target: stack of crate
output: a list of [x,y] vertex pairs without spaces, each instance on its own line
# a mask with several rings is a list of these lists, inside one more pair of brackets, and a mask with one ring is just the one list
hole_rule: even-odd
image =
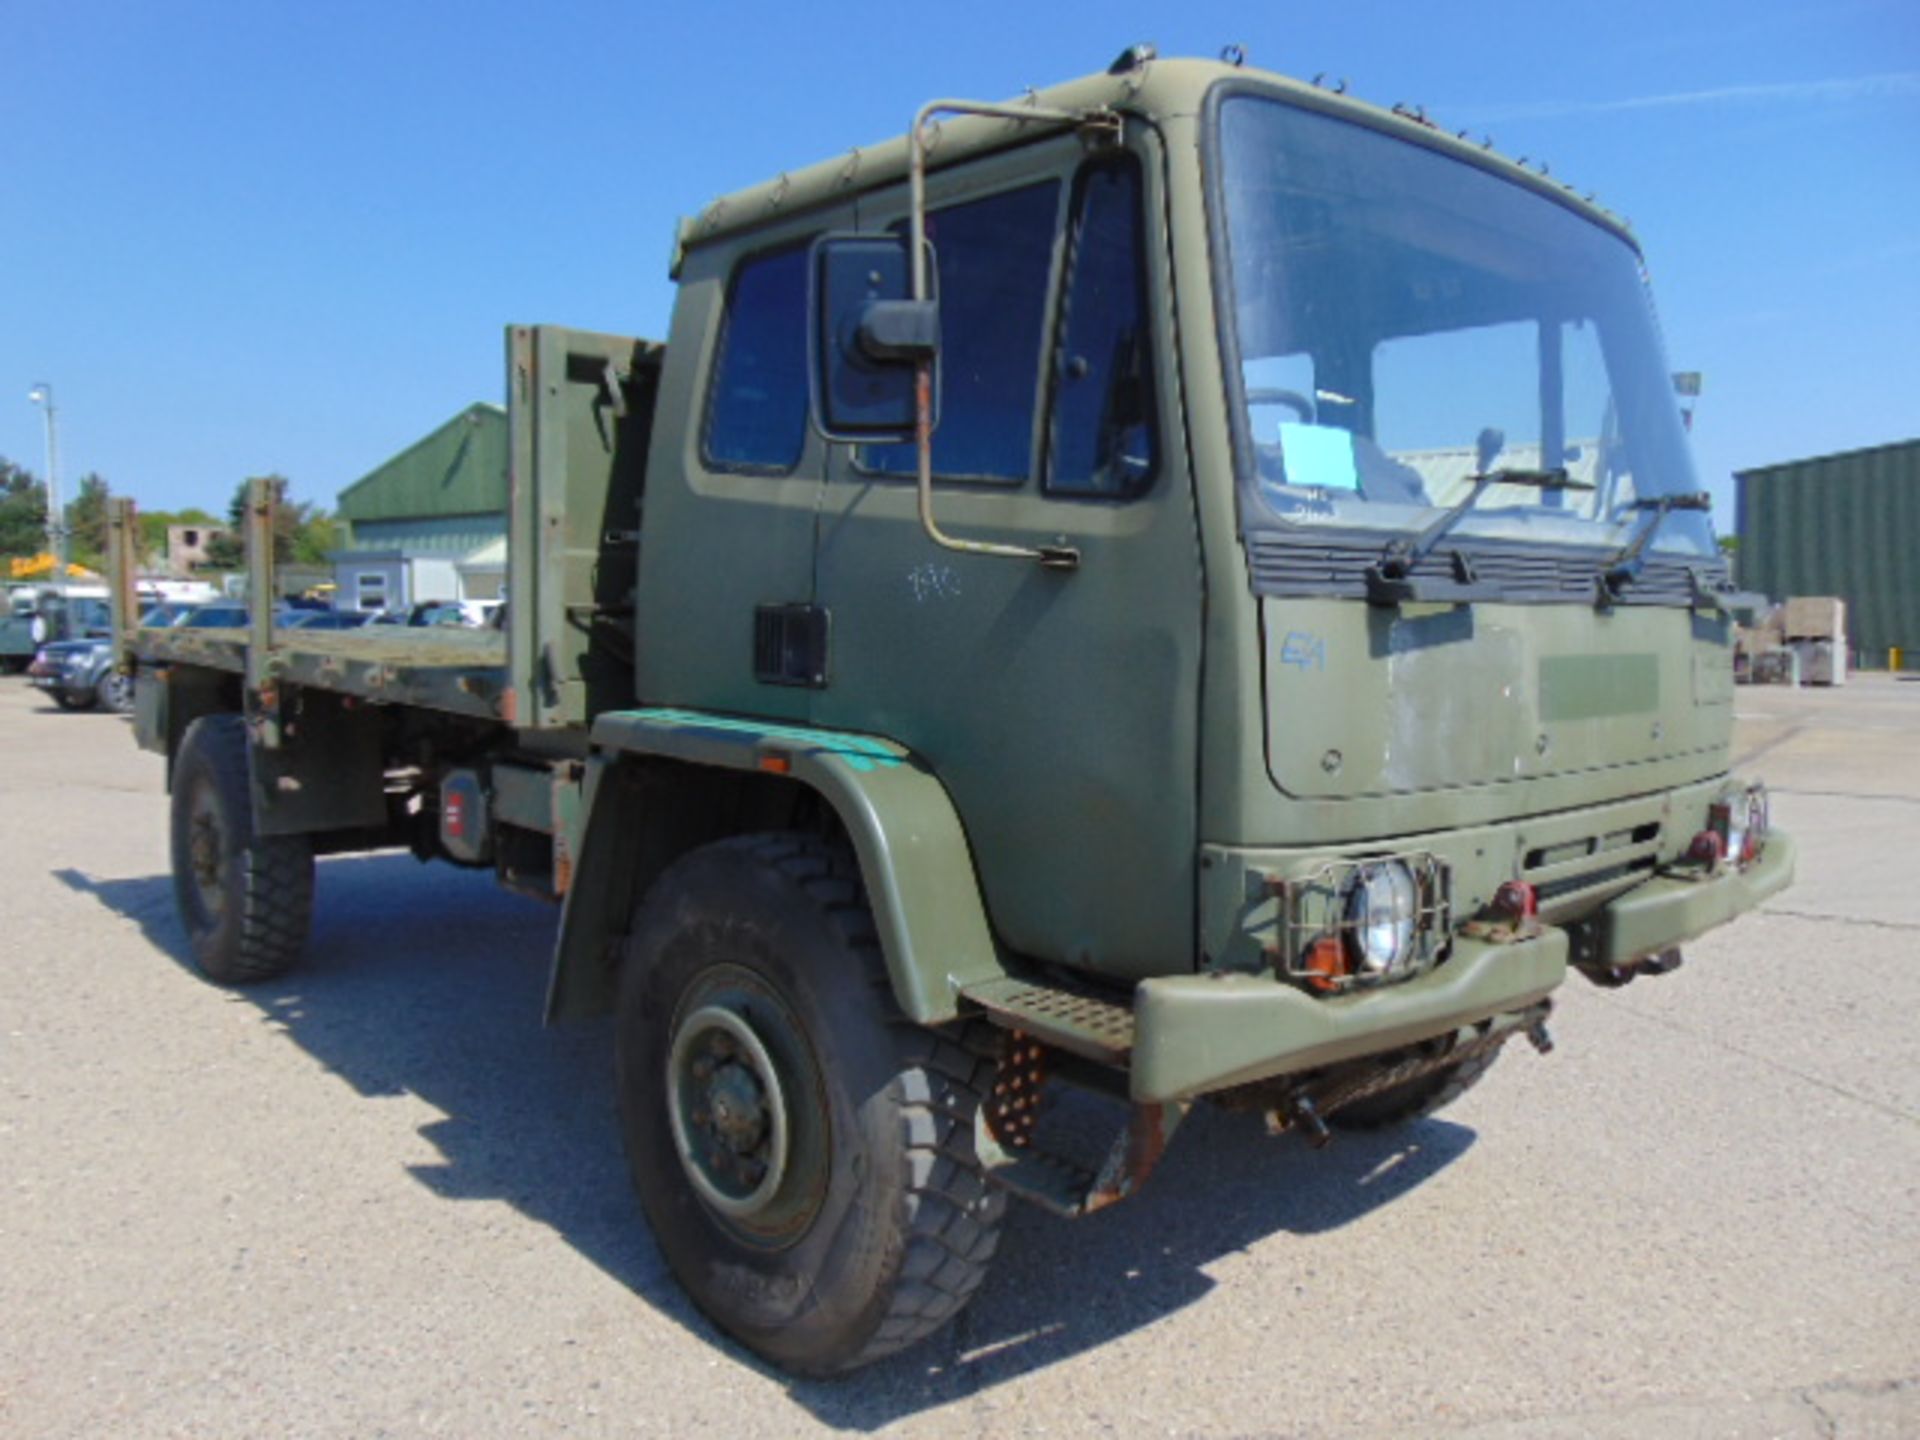
[[1800,678],[1804,684],[1840,685],[1846,682],[1848,655],[1845,625],[1845,601],[1837,597],[1790,597],[1782,608],[1782,628],[1786,646],[1798,657]]
[[1736,624],[1734,628],[1735,647],[1734,670],[1736,683],[1786,683],[1792,675],[1791,657],[1785,649],[1784,632],[1784,606],[1777,605],[1758,617],[1753,625]]

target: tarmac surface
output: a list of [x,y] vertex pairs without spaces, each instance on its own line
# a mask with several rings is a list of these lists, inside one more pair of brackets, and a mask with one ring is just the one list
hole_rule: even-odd
[[1682,971],[1608,993],[1571,979],[1561,993],[1551,1058],[1517,1047],[1455,1108],[1392,1137],[1343,1138],[1325,1153],[1267,1135],[1253,1118],[1200,1111],[1140,1198],[1075,1225],[1016,1207],[992,1278],[960,1323],[908,1354],[838,1383],[795,1383],[718,1337],[674,1287],[631,1197],[613,1119],[608,1027],[539,1025],[554,913],[474,875],[391,855],[322,861],[309,960],[286,980],[236,993],[202,983],[186,964],[166,871],[164,772],[116,716],[58,713],[15,678],[0,687],[0,1436],[1073,1435],[1552,1437],[1920,1436],[1920,683],[1866,675],[1841,690],[1741,689],[1736,753],[1774,786],[1776,822],[1801,842],[1800,880],[1762,911],[1692,946]]

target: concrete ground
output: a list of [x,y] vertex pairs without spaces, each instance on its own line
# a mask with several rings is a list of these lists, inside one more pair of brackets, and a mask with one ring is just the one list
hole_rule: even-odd
[[613,1121],[606,1026],[539,1026],[551,913],[468,874],[392,856],[324,861],[309,963],[286,981],[238,994],[204,984],[186,968],[166,875],[161,762],[136,751],[120,718],[56,713],[13,678],[0,687],[0,1436],[1051,1434],[1546,1437],[1920,1436],[1920,684],[1867,676],[1841,691],[1740,690],[1738,751],[1775,786],[1777,820],[1802,842],[1800,882],[1760,913],[1696,945],[1679,973],[1609,994],[1569,981],[1548,1060],[1517,1049],[1457,1107],[1394,1138],[1344,1139],[1322,1154],[1224,1113],[1197,1115],[1141,1198],[1074,1226],[1017,1210],[992,1279],[960,1324],[912,1353],[838,1384],[795,1383],[751,1360],[703,1323],[669,1279],[629,1193]]

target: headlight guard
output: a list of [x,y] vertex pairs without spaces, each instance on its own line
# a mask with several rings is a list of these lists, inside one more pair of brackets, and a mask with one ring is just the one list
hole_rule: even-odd
[[1334,993],[1405,980],[1429,970],[1446,956],[1451,940],[1450,870],[1441,859],[1426,852],[1334,859],[1281,885],[1281,940],[1270,952],[1281,975],[1322,993]]

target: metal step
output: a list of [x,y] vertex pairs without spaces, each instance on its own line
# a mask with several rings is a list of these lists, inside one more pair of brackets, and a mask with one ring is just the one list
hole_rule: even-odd
[[997,1025],[1035,1037],[1050,1046],[1108,1065],[1126,1066],[1134,1046],[1135,1024],[1130,1002],[1112,995],[1055,981],[1035,981],[1008,977],[964,987],[963,996],[981,1007]]
[[998,1153],[986,1166],[987,1180],[1019,1198],[1061,1218],[1077,1218],[1088,1212],[1087,1199],[1095,1184],[1096,1173],[1073,1161],[1038,1149]]
[[1097,1171],[1023,1139],[1009,1147],[996,1135],[984,1108],[975,1119],[975,1144],[987,1181],[1062,1218],[1076,1218],[1104,1209],[1134,1194],[1154,1170],[1170,1139],[1190,1108],[1190,1101],[1164,1104],[1144,1103],[1125,1108],[1125,1118]]

